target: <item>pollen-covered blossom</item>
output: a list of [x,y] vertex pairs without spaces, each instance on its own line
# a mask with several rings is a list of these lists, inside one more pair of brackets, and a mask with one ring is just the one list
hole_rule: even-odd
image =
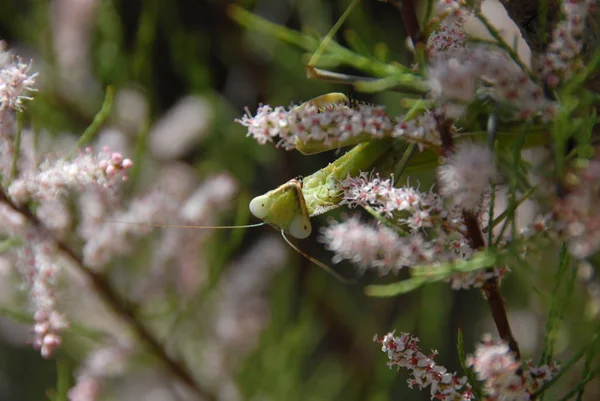
[[31,303],[34,310],[33,344],[34,348],[38,349],[44,358],[49,358],[61,343],[60,332],[69,326],[65,317],[58,311],[54,285],[59,271],[59,266],[55,258],[56,248],[53,242],[43,238],[37,230],[31,229],[24,234],[25,245],[18,249],[16,266],[21,275],[30,294]]
[[472,367],[477,376],[484,384],[484,389],[487,401],[501,401],[505,400],[518,401],[527,401],[531,399],[531,395],[541,388],[544,383],[552,379],[559,369],[557,364],[545,365],[538,367],[534,366],[529,360],[524,368],[510,350],[506,343],[493,341],[490,335],[485,334],[481,343],[476,347],[475,355],[467,357],[467,365]]
[[32,99],[26,94],[35,90],[33,87],[37,73],[30,73],[31,63],[25,64],[19,57],[11,55],[6,49],[6,43],[0,40],[0,111],[8,108],[16,110],[22,109],[24,100]]
[[382,345],[382,351],[387,353],[389,359],[388,363],[389,367],[405,368],[411,371],[412,376],[407,381],[409,387],[418,386],[421,390],[430,386],[431,398],[446,401],[460,401],[473,399],[473,394],[466,377],[459,377],[454,373],[448,373],[446,368],[437,364],[433,359],[438,352],[434,351],[429,355],[424,354],[418,345],[419,339],[407,333],[402,333],[396,337],[392,331],[382,338],[375,336],[374,340]]
[[555,88],[561,80],[570,78],[574,73],[583,67],[583,60],[579,57],[583,47],[583,38],[588,14],[595,11],[596,7],[596,0],[563,0],[561,6],[563,18],[554,29],[552,35],[552,42],[547,46],[546,53],[542,56],[538,67],[539,73],[550,88]]
[[391,272],[397,272],[404,267],[447,259],[449,254],[443,250],[442,242],[427,240],[419,233],[404,237],[399,236],[395,230],[381,225],[375,226],[361,222],[358,218],[353,217],[341,222],[334,222],[329,226],[322,229],[319,240],[324,243],[327,249],[335,253],[333,260],[335,264],[345,259],[355,264],[361,272],[371,269],[376,269],[382,276]]
[[479,204],[485,192],[489,190],[490,181],[496,174],[496,170],[493,153],[485,146],[472,143],[465,143],[457,146],[456,151],[447,158],[446,163],[438,167],[437,174],[440,187],[440,194],[445,197],[451,197],[455,205],[467,210],[474,210]]
[[429,60],[433,60],[441,54],[448,52],[453,52],[464,49],[467,36],[461,24],[442,24],[438,31],[434,32],[429,36],[426,49],[427,55]]
[[127,179],[123,172],[134,165],[131,160],[123,157],[120,153],[112,152],[107,147],[96,155],[92,154],[92,149],[88,148],[71,159],[62,158],[46,159],[39,167],[38,171],[27,171],[11,183],[8,190],[11,197],[16,203],[24,203],[31,199],[38,200],[51,200],[66,194],[69,190],[81,188],[87,185],[94,185],[102,188],[111,189],[117,183]]
[[268,105],[261,105],[253,117],[250,112],[235,121],[248,128],[248,134],[262,144],[273,142],[287,150],[293,149],[297,143],[306,143],[313,140],[328,146],[334,146],[355,138],[376,139],[386,137],[401,138],[419,143],[421,147],[428,145],[439,145],[439,136],[433,115],[429,112],[408,121],[401,117],[393,119],[389,117],[382,106],[376,106],[359,103],[351,107],[343,103],[324,108],[320,108],[310,102],[300,107],[292,108],[288,110],[281,106],[273,108]]

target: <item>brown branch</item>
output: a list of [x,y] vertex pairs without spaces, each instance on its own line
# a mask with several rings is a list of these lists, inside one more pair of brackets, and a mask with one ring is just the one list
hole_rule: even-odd
[[[520,352],[518,344],[511,330],[504,301],[500,293],[497,278],[492,275],[484,284],[482,288],[486,297],[493,318],[499,334],[500,338],[506,342],[512,352],[514,352],[516,358],[520,360]],[[473,213],[463,209],[462,215],[467,228],[468,238],[471,243],[472,249],[480,249],[485,247],[485,242],[476,217]],[[493,268],[488,268],[487,272],[493,273]]]
[[421,36],[421,32],[415,8],[412,0],[398,0],[393,3],[400,11],[404,24],[406,30],[409,37],[411,38],[414,45],[423,41]]
[[0,200],[25,217],[35,227],[55,242],[58,248],[70,258],[91,283],[96,292],[101,296],[112,311],[128,323],[146,346],[161,362],[170,373],[184,383],[200,398],[204,400],[217,400],[216,396],[207,390],[200,387],[184,363],[169,356],[163,345],[145,325],[140,321],[132,310],[125,306],[125,302],[112,287],[105,277],[85,266],[81,257],[65,243],[54,238],[44,225],[28,208],[18,206],[10,200],[4,191],[0,188]]
[[[506,342],[517,359],[520,359],[520,352],[518,344],[512,333],[510,326],[504,301],[499,290],[498,279],[493,275],[483,285],[483,290],[500,337],[500,338]],[[465,209],[463,209],[462,214],[467,230],[467,237],[473,250],[485,248],[485,241],[476,216],[471,212]],[[454,152],[454,145],[451,133],[451,123],[438,117],[437,121],[443,148],[443,155],[447,157]],[[485,271],[493,273],[494,268],[489,268]]]

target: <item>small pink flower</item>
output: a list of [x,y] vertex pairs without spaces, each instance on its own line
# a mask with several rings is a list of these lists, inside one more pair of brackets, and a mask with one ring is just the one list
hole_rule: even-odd
[[235,121],[248,128],[247,136],[251,136],[261,144],[273,142],[287,150],[295,149],[297,143],[305,143],[311,141],[316,141],[328,146],[334,146],[350,139],[360,136],[367,136],[372,138],[395,137],[402,137],[409,141],[419,143],[421,147],[439,144],[439,135],[433,114],[428,112],[409,120],[402,118],[391,119],[387,114],[382,106],[375,106],[364,104],[359,104],[353,107],[343,104],[334,105],[328,108],[321,109],[309,103],[300,108],[294,108],[287,110],[282,107],[273,107],[266,105],[261,105],[253,117],[250,112]]
[[31,63],[23,63],[22,59],[7,52],[5,42],[0,42],[0,111],[8,108],[20,111],[23,107],[23,100],[28,100],[32,98],[26,94],[37,90],[33,87],[37,73],[30,73],[31,67]]
[[68,191],[90,185],[106,189],[111,189],[120,182],[126,170],[132,167],[133,163],[130,159],[125,159],[118,153],[111,152],[110,149],[105,149],[94,156],[90,148],[86,148],[84,152],[69,160],[61,158],[47,159],[39,165],[39,171],[28,171],[13,181],[9,187],[8,191],[14,201],[18,203],[23,203],[30,199],[41,200],[52,200],[65,195]]
[[481,344],[477,346],[475,355],[467,357],[467,365],[472,367],[478,377],[484,384],[484,389],[490,401],[505,400],[527,401],[531,399],[531,395],[541,388],[545,381],[549,381],[558,371],[558,365],[554,363],[550,366],[546,365],[537,368],[528,360],[526,369],[521,369],[521,364],[510,350],[506,343],[493,341],[491,335],[487,334],[483,336]]
[[392,331],[382,338],[374,337],[374,341],[381,344],[383,352],[387,353],[389,360],[388,367],[407,368],[412,375],[407,381],[409,388],[418,387],[422,389],[430,387],[431,399],[464,401],[473,399],[472,391],[465,377],[459,377],[454,373],[448,373],[446,368],[436,364],[433,358],[438,354],[433,350],[430,355],[424,354],[418,345],[419,339],[406,333],[401,333],[396,337]]

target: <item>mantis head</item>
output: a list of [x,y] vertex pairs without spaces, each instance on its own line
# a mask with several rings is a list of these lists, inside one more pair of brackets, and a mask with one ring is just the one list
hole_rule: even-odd
[[263,195],[255,197],[250,203],[249,207],[250,211],[256,218],[260,219],[279,230],[286,232],[292,236],[299,239],[307,238],[311,233],[312,229],[303,194],[301,183],[296,180],[292,180],[287,183],[274,190],[270,191]]

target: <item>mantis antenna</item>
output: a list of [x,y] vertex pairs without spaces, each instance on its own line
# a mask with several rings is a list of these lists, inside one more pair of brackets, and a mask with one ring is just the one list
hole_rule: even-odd
[[104,219],[101,221],[122,224],[129,224],[143,226],[147,226],[155,228],[171,228],[194,229],[225,229],[246,228],[250,228],[262,226],[267,223],[264,222],[252,224],[245,225],[227,226],[215,226],[193,225],[176,225],[162,224],[150,223],[130,222],[114,220],[108,220]]
[[351,4],[347,7],[345,11],[335,24],[330,30],[326,36],[320,44],[318,48],[312,56],[308,64],[307,69],[307,73],[310,77],[311,72],[314,68],[318,59],[324,52],[326,48],[329,44],[336,33],[352,11],[354,7],[358,4],[360,0],[353,0]]
[[351,285],[352,284],[356,284],[356,280],[346,278],[342,276],[336,272],[330,267],[316,259],[310,256],[306,253],[297,247],[288,239],[283,230],[280,231],[282,236],[289,246],[301,255],[314,264],[320,267],[339,281],[345,284]]
[[[177,225],[159,224],[149,223],[129,222],[113,220],[102,220],[106,222],[124,224],[128,224],[153,227],[156,228],[171,228],[194,229],[223,229],[246,228],[250,228],[262,226],[267,223],[263,222],[254,224],[234,226],[211,226],[189,225]],[[345,284],[356,284],[356,280],[348,279],[340,275],[331,268],[323,263],[305,253],[297,247],[286,237],[285,233],[282,229],[281,232],[282,236],[288,245],[297,252],[311,262],[320,267],[339,281]]]

